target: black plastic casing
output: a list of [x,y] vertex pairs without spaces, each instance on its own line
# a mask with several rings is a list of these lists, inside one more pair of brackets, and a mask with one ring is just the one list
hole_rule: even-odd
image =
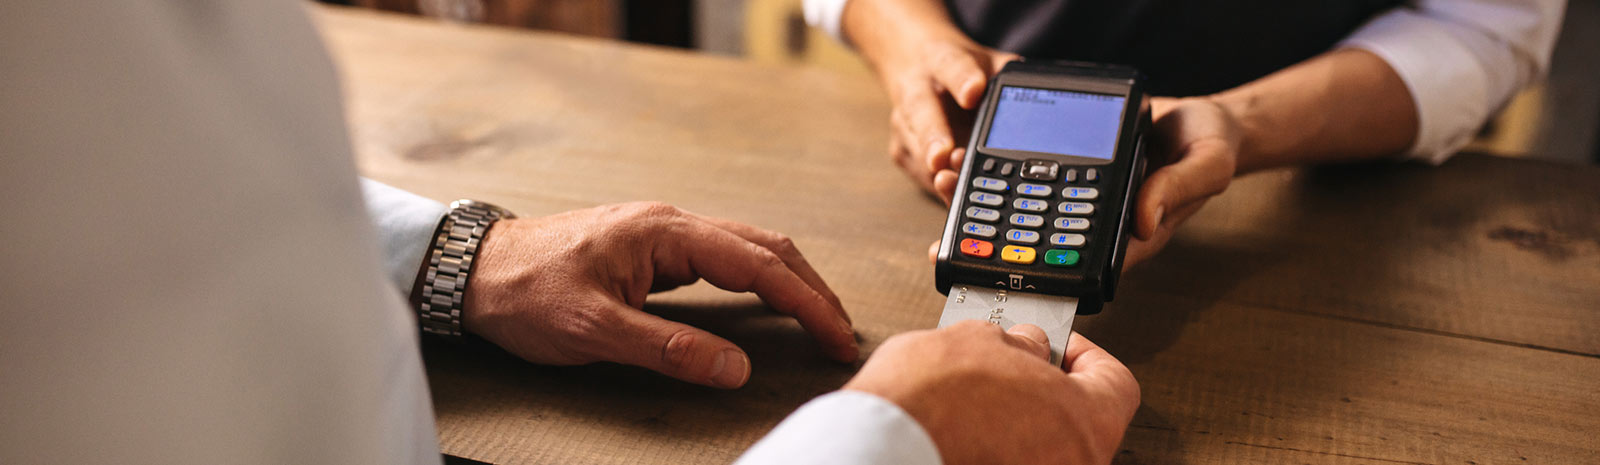
[[[1047,61],[1015,61],[1007,64],[989,83],[975,121],[941,241],[936,266],[936,287],[944,294],[956,283],[1079,298],[1078,314],[1098,314],[1103,304],[1113,299],[1133,225],[1133,206],[1145,171],[1145,137],[1152,125],[1149,100],[1140,73],[1129,67],[1077,62]],[[958,228],[965,222],[963,210],[972,205],[968,199],[974,175],[994,176],[977,172],[980,161],[991,157],[1020,163],[1029,159],[1057,160],[1063,171],[1072,167],[1082,172],[1091,167],[1100,171],[1100,180],[1094,183],[1077,182],[1071,186],[1096,188],[1100,192],[1095,211],[1087,217],[1091,222],[1079,265],[1066,268],[1049,267],[1040,258],[1028,266],[999,261],[1000,250],[1005,244],[1003,234],[995,238],[995,256],[984,260],[967,257],[956,250],[962,235]],[[1126,99],[1112,160],[1013,150],[988,149],[984,145],[1002,86],[1013,86],[1121,96]],[[1060,192],[1065,183],[1058,175],[1049,203],[1053,208],[1043,216],[1052,219],[1060,216],[1054,207],[1064,200]],[[1000,231],[1007,230],[1005,219],[1015,212],[1009,200],[1015,197],[1008,190],[1007,204],[990,209],[1001,210]],[[1039,231],[1046,239],[1055,231],[1048,219]],[[1041,243],[1039,256],[1050,247],[1047,239]],[[1014,188],[1018,177],[1006,179]]]

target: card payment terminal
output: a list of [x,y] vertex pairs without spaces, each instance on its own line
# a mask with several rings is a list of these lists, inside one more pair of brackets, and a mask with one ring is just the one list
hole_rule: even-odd
[[1133,204],[1145,171],[1144,137],[1151,126],[1150,109],[1139,74],[1131,68],[1090,63],[1017,61],[1009,63],[990,82],[973,129],[938,252],[936,276],[938,290],[949,294],[940,327],[973,318],[1008,327],[1019,322],[1039,325],[1050,337],[1053,362],[1060,363],[1075,314],[1099,313],[1104,302],[1112,300],[1133,221]]

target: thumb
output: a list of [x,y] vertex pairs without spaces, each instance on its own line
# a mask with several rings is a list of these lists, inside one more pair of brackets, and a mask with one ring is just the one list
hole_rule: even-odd
[[960,170],[959,165],[954,169],[942,169],[935,172],[933,180],[934,192],[947,207],[951,204],[958,179],[959,176],[956,170]]
[[1029,324],[1017,324],[1006,331],[1008,342],[1046,360],[1049,360],[1050,352],[1047,334],[1039,327]]
[[747,381],[750,373],[750,363],[747,355],[733,343],[703,330],[646,313],[618,302],[615,309],[616,318],[610,322],[616,326],[607,331],[611,336],[601,357],[610,361],[643,367],[683,381],[727,389],[738,388]]
[[1224,191],[1230,183],[1234,168],[1228,146],[1220,141],[1204,140],[1188,145],[1175,163],[1162,167],[1150,174],[1140,192],[1137,207],[1137,227],[1134,234],[1140,239],[1148,240],[1155,236],[1158,227],[1175,212]]
[[1022,58],[1020,55],[1014,53],[1002,51],[991,51],[989,64],[990,68],[986,70],[987,74],[991,76],[995,75],[1003,69],[1004,65],[1012,61],[1016,61]]
[[1075,332],[1070,335],[1069,343],[1064,358],[1064,368],[1070,376],[1097,388],[1098,391],[1111,394],[1111,400],[1120,403],[1127,417],[1131,418],[1138,406],[1141,395],[1138,383],[1129,369],[1117,359],[1088,339]]

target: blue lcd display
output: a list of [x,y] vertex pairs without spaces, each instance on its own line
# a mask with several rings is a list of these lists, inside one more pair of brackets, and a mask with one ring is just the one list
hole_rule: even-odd
[[1125,97],[1119,96],[1011,86],[1004,86],[1001,90],[985,145],[989,148],[1047,153],[1110,160],[1114,154]]

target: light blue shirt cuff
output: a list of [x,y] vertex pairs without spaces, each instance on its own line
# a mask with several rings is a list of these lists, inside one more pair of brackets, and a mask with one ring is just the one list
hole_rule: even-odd
[[942,464],[941,458],[933,441],[919,424],[898,406],[877,396],[857,391],[837,391],[812,400],[793,413],[764,438],[753,446],[737,461],[735,465],[797,464]]
[[368,213],[377,228],[383,256],[384,267],[391,280],[404,296],[409,296],[421,265],[439,223],[448,210],[445,204],[363,177],[361,183]]

